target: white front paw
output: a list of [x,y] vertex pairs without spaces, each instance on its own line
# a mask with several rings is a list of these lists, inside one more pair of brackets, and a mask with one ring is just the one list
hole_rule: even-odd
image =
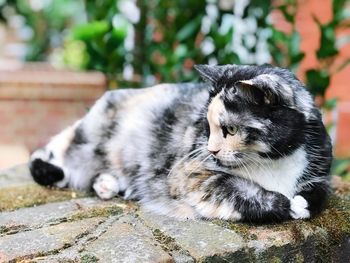
[[297,195],[292,199],[290,200],[291,210],[290,214],[292,218],[297,219],[301,219],[310,218],[310,211],[306,208],[308,208],[308,203],[301,195]]
[[93,185],[93,188],[97,194],[101,199],[110,199],[118,194],[119,190],[119,186],[118,181],[115,177],[109,174],[105,173],[98,175]]

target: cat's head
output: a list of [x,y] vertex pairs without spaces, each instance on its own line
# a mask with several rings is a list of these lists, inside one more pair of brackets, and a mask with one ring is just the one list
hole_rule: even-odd
[[314,108],[312,98],[303,85],[292,73],[285,69],[272,67],[268,65],[258,66],[242,66],[232,65],[218,66],[198,65],[196,67],[203,79],[208,82],[210,97],[208,105],[207,118],[210,130],[208,142],[208,150],[212,153],[221,165],[235,167],[240,166],[245,163],[256,162],[260,159],[276,159],[289,155],[305,143],[304,131],[306,123],[313,113]]

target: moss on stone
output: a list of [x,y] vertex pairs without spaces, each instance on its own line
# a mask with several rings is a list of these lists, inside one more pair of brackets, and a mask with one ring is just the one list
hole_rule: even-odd
[[84,197],[89,195],[88,193],[78,192],[72,190],[51,188],[43,187],[36,184],[28,184],[28,185],[12,187],[2,188],[0,192],[0,212],[5,211],[11,211],[19,208],[26,207],[30,207],[47,203],[63,201],[71,199]]
[[255,254],[253,250],[249,249],[242,249],[242,250],[231,253],[220,254],[211,256],[198,260],[199,263],[220,263],[235,262],[240,263],[253,262],[257,262],[262,263],[267,261],[261,261],[257,259]]
[[84,219],[88,218],[97,217],[107,217],[113,215],[118,215],[122,213],[123,211],[123,209],[117,206],[111,206],[107,207],[98,207],[87,209],[82,210],[76,213],[68,218],[68,221],[75,221]]
[[8,234],[12,234],[16,233],[21,230],[25,228],[25,226],[21,225],[12,225],[8,226],[0,226],[0,234],[4,234],[4,233]]
[[[320,215],[310,220],[293,220],[277,224],[262,225],[259,227],[270,229],[274,231],[282,231],[286,230],[290,231],[294,240],[299,243],[304,241],[305,237],[302,230],[307,228],[315,230],[318,227],[324,229],[326,232],[334,242],[338,242],[343,239],[345,235],[350,235],[350,202],[341,198],[336,196],[332,196],[329,201],[328,208],[323,211]],[[248,224],[232,222],[226,222],[218,220],[213,221],[213,222],[222,226],[233,230],[242,235],[243,237],[251,239],[250,230],[257,226]]]
[[160,244],[163,249],[168,252],[181,250],[181,247],[176,243],[175,239],[164,234],[161,230],[157,229],[154,229],[152,232],[155,238]]
[[251,234],[250,231],[250,230],[252,227],[252,225],[245,223],[231,221],[217,220],[213,220],[212,223],[231,230],[242,236],[245,241],[251,240],[252,239],[256,240],[257,238],[255,234]]
[[275,256],[273,256],[269,261],[269,263],[282,263],[282,261],[279,257]]
[[[335,196],[330,197],[328,208],[323,211],[320,215],[310,220],[292,220],[281,223],[275,224],[254,225],[245,223],[241,223],[218,220],[213,220],[212,222],[222,227],[230,229],[234,231],[248,241],[259,239],[259,235],[254,235],[258,227],[259,230],[269,230],[275,232],[283,232],[290,233],[291,237],[287,245],[284,241],[280,244],[273,240],[273,246],[257,254],[255,250],[245,252],[247,257],[253,260],[255,254],[257,262],[303,262],[307,260],[316,260],[316,262],[330,262],[332,258],[332,252],[336,246],[343,243],[346,238],[350,236],[350,204],[349,200]],[[222,262],[222,257],[211,257],[206,261]],[[228,257],[224,259],[234,259]],[[269,239],[263,242],[269,242]]]
[[80,259],[81,263],[94,263],[99,261],[97,257],[91,254],[85,254],[81,256]]
[[303,255],[300,251],[296,256],[295,259],[295,263],[301,263],[305,262],[305,260]]
[[350,236],[350,203],[336,196],[331,196],[329,203],[329,207],[318,216],[308,221],[309,225],[313,227],[319,227],[325,230],[329,237],[329,241],[334,244],[340,242],[346,236]]

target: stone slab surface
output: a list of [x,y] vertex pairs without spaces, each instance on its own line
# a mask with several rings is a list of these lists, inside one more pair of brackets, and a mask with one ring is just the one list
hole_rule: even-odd
[[243,238],[238,234],[233,231],[205,221],[181,221],[166,217],[161,217],[151,213],[142,213],[141,211],[140,215],[147,225],[154,229],[158,229],[166,235],[171,237],[184,249],[197,260],[210,256],[217,255],[222,255],[231,252],[235,252],[243,249],[244,245]]
[[19,229],[23,230],[32,228],[36,228],[55,223],[63,222],[74,219],[74,217],[91,217],[103,213],[113,212],[117,213],[127,206],[125,204],[114,201],[108,201],[102,202],[96,198],[80,198],[82,199],[68,200],[70,201],[51,203],[39,206],[27,208],[23,208],[18,210],[2,213],[0,219],[0,229],[5,233],[7,229],[10,231]]
[[76,222],[64,223],[31,231],[27,231],[5,236],[0,238],[0,254],[3,260],[6,261],[23,258],[29,258],[33,256],[48,253],[55,252],[61,249],[71,246],[78,237],[90,231],[103,220],[100,218],[90,218],[92,219],[87,219]]
[[34,183],[30,175],[27,165],[20,165],[22,166],[17,166],[7,170],[0,170],[0,189],[9,187],[14,186],[25,185],[30,183]]
[[85,256],[92,256],[97,258],[103,262],[138,262],[142,263],[153,262],[171,262],[173,261],[170,255],[161,248],[154,237],[151,230],[146,227],[137,219],[131,216],[123,216],[117,221],[97,240],[88,245],[84,252]]
[[143,211],[133,202],[127,202],[118,198],[108,201],[103,201],[89,195],[68,190],[48,189],[35,185],[30,178],[26,167],[18,167],[9,171],[0,172],[0,262],[80,262],[84,263],[105,262],[263,262],[350,262],[350,195],[342,190],[343,197],[333,196],[328,207],[320,216],[308,221],[300,220],[271,225],[252,225],[219,220],[207,221],[202,220],[192,221],[181,221]]

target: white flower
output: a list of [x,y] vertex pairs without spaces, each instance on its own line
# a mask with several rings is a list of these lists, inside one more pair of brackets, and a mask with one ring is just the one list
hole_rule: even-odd
[[118,1],[118,8],[120,11],[130,22],[135,24],[136,23],[140,20],[140,11],[134,1],[130,0],[120,0],[122,1]]

